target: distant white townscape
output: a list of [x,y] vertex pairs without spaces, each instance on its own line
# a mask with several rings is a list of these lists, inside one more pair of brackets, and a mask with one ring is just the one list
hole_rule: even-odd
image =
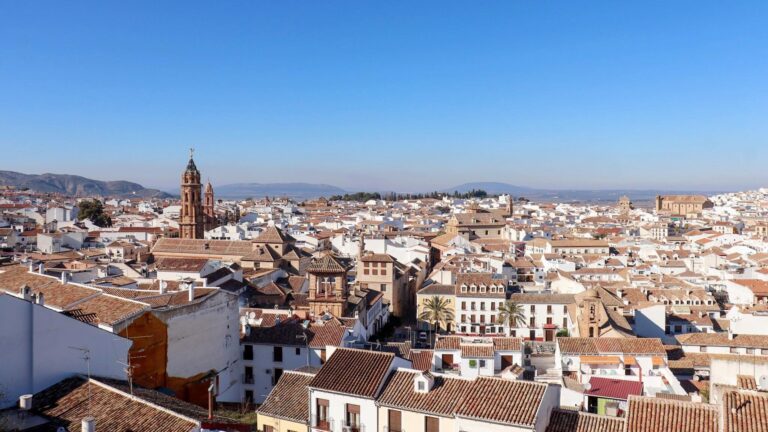
[[[748,425],[768,416],[768,189],[710,195],[659,195],[642,207],[627,195],[608,205],[533,201],[476,189],[389,198],[364,193],[300,201],[278,197],[220,200],[191,155],[180,175],[180,199],[54,193],[7,186],[0,190],[0,385],[2,426],[18,431],[41,427],[115,431],[137,422],[153,430],[290,431],[320,432],[424,431],[760,431]],[[132,407],[129,415],[113,415],[115,404]]]

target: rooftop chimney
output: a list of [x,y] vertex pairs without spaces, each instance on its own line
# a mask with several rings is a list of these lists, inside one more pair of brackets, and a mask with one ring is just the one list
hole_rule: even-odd
[[95,432],[96,430],[96,422],[94,418],[90,416],[83,418],[81,424],[81,428],[82,432]]
[[61,273],[61,284],[66,284],[69,282],[69,278],[70,276],[68,272],[65,271]]
[[165,294],[167,289],[167,282],[164,280],[160,280],[159,283],[159,293],[161,294]]
[[23,299],[29,301],[31,298],[31,288],[28,286],[24,284],[20,288],[19,294],[21,295]]
[[34,262],[30,260],[28,264],[28,270],[30,273],[34,272]]
[[38,273],[43,274],[45,268],[44,263],[40,262],[38,266]]
[[195,289],[194,282],[191,282],[188,286],[188,299],[191,303],[195,298]]
[[19,398],[19,407],[21,410],[28,411],[32,409],[32,405],[33,395],[31,394],[24,394],[26,395],[21,395]]
[[37,294],[37,299],[36,303],[41,306],[44,306],[44,295],[42,292]]

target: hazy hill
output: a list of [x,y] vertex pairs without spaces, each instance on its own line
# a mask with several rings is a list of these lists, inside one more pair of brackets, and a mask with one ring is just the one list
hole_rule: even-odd
[[0,171],[0,185],[13,186],[17,188],[26,188],[34,191],[48,193],[58,193],[73,196],[115,196],[124,197],[128,196],[145,197],[166,197],[171,195],[159,190],[145,188],[139,184],[126,181],[100,181],[74,175],[48,173],[39,175],[27,174],[9,171]]
[[328,197],[334,195],[347,193],[345,190],[335,186],[324,184],[296,183],[239,183],[218,186],[214,185],[214,192],[216,197],[227,198],[262,198],[266,196],[275,197],[288,197],[298,200],[302,200],[316,198],[323,196]]

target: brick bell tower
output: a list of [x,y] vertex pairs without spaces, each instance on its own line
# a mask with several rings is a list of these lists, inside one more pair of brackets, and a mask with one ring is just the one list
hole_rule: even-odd
[[182,175],[181,188],[180,238],[189,239],[201,239],[204,237],[203,232],[204,216],[202,208],[201,196],[202,188],[200,173],[195,164],[193,158],[194,149],[190,149],[190,157],[186,169]]

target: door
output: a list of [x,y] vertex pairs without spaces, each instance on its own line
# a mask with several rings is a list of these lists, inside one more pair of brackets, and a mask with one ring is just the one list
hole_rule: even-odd
[[425,418],[425,431],[428,432],[439,432],[439,419],[435,417],[431,417],[427,416]]
[[552,329],[545,329],[545,341],[552,342],[550,341],[554,341],[554,330]]
[[513,356],[509,355],[502,355],[501,358],[501,362],[502,360],[501,366],[502,370],[513,365]]
[[441,360],[442,358],[442,369],[452,369],[453,363],[453,355],[451,354],[443,354]]

